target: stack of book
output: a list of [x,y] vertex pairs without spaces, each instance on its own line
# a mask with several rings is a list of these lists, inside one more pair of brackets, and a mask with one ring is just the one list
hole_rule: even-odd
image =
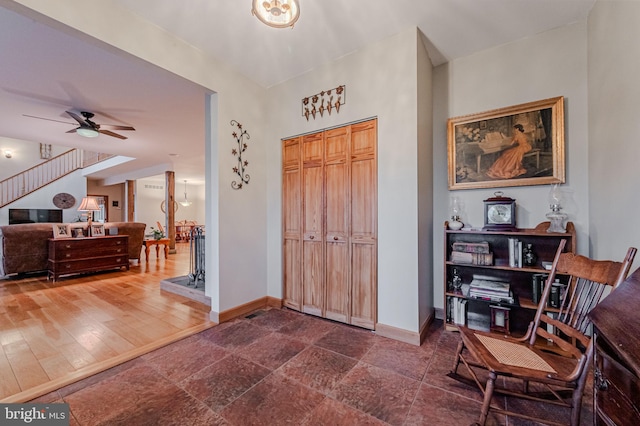
[[500,302],[514,304],[515,301],[508,282],[504,282],[494,277],[479,275],[474,275],[469,288],[469,297],[471,298],[494,302]]
[[450,304],[449,306],[452,311],[450,317],[454,324],[463,326],[466,325],[466,312],[467,300],[462,298],[458,298],[454,297],[455,298],[451,298]]
[[509,260],[509,267],[522,267],[522,242],[515,238],[508,238]]
[[493,254],[490,250],[488,242],[465,242],[457,241],[452,244],[452,251],[450,259],[453,263],[480,265],[493,265]]

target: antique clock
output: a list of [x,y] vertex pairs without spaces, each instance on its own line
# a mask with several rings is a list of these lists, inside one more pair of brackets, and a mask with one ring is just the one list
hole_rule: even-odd
[[57,207],[61,209],[66,209],[70,208],[74,206],[76,201],[73,195],[66,193],[57,193],[53,198],[53,204]]
[[503,197],[503,194],[500,190],[494,193],[495,196],[484,200],[484,225],[483,230],[492,231],[512,231],[516,230],[516,207],[514,199],[507,197]]

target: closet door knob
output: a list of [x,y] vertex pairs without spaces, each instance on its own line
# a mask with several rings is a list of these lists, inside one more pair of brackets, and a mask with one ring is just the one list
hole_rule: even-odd
[[333,239],[335,241],[337,241],[339,238],[336,236],[334,236]]

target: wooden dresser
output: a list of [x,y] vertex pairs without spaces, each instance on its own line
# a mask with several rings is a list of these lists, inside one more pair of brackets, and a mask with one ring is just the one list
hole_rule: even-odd
[[599,425],[640,425],[640,309],[640,269],[638,269],[609,296],[588,314],[594,325],[594,335],[595,339],[594,352],[594,424]]
[[103,270],[124,268],[129,269],[128,236],[124,235],[111,236],[84,238],[49,239],[48,277],[55,281],[62,275],[96,272]]

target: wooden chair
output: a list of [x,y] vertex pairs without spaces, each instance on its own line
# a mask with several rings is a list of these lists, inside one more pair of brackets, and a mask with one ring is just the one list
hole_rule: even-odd
[[[623,262],[599,261],[571,253],[562,253],[567,240],[562,240],[559,246],[534,318],[524,336],[518,338],[459,327],[461,339],[450,376],[465,381],[457,372],[460,362],[466,366],[475,383],[484,394],[484,398],[478,424],[484,425],[490,410],[494,412],[550,424],[561,424],[552,419],[542,419],[531,414],[511,411],[507,408],[523,405],[509,403],[505,409],[491,405],[494,394],[499,394],[562,406],[570,408],[570,425],[579,425],[582,396],[592,357],[592,346],[588,313],[607,293],[625,279],[636,252],[636,248],[629,248]],[[556,276],[566,285],[560,309],[548,308],[547,303]],[[478,375],[481,370],[485,370],[489,377],[483,385]],[[521,384],[521,389],[514,385],[514,379]]]

